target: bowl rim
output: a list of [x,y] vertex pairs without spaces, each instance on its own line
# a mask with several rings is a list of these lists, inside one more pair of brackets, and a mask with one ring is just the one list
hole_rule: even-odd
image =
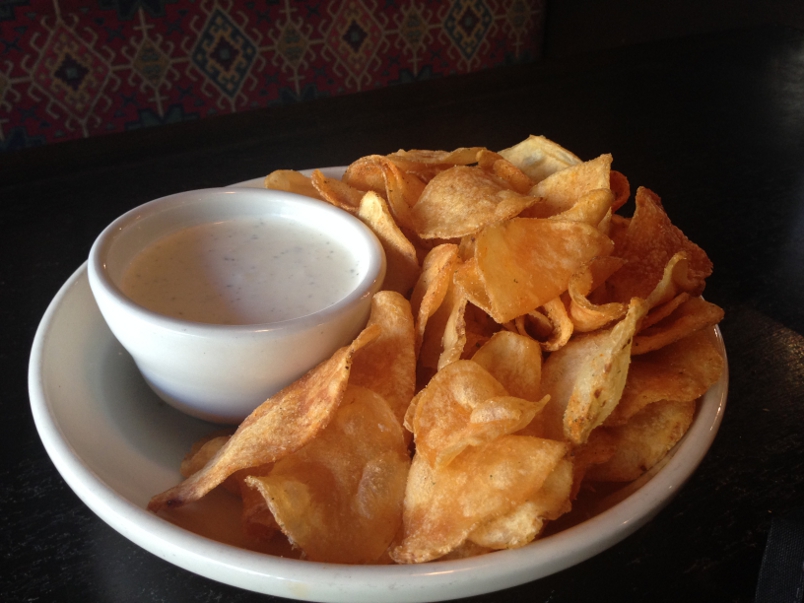
[[[199,336],[212,336],[228,334],[295,332],[308,330],[318,325],[337,319],[363,298],[376,292],[381,286],[385,275],[387,263],[383,247],[376,235],[358,218],[326,202],[285,191],[229,186],[187,190],[157,198],[135,207],[119,216],[104,228],[92,243],[86,265],[91,289],[96,298],[102,294],[129,315],[165,331],[195,334]],[[104,263],[105,255],[119,236],[127,229],[170,209],[209,202],[223,195],[236,195],[242,197],[255,197],[292,206],[298,210],[321,213],[329,220],[338,220],[358,236],[359,245],[348,244],[350,253],[356,253],[355,247],[366,251],[367,267],[362,277],[348,294],[330,305],[310,313],[279,321],[230,325],[199,322],[165,315],[148,309],[129,298],[110,277]],[[236,218],[238,213],[233,213],[231,218]]]

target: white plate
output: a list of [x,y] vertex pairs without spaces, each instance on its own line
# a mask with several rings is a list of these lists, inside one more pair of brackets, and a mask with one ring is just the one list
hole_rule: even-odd
[[[95,304],[83,265],[65,284],[48,307],[36,334],[29,364],[29,389],[33,416],[45,448],[66,482],[98,516],[137,545],[180,567],[215,580],[257,592],[295,599],[329,602],[409,602],[447,600],[494,591],[535,580],[581,562],[620,541],[650,520],[675,494],[699,464],[715,437],[725,407],[728,384],[727,370],[702,399],[693,426],[660,469],[627,490],[631,495],[589,520],[521,548],[463,560],[435,562],[416,566],[349,566],[308,562],[252,550],[240,539],[235,500],[223,494],[208,497],[173,522],[144,510],[150,497],[180,482],[179,463],[194,441],[215,427],[180,413],[160,401],[144,383],[133,362],[108,329]],[[231,507],[232,524],[204,521],[222,507]],[[712,331],[725,358],[725,350],[719,329]]]

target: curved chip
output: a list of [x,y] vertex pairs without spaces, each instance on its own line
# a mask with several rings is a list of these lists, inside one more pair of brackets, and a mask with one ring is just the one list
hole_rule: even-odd
[[635,480],[661,460],[683,436],[691,425],[695,410],[695,401],[659,401],[651,404],[635,415],[625,425],[609,428],[605,428],[615,440],[616,451],[609,461],[591,466],[587,469],[586,477],[589,481],[626,482]]
[[633,297],[647,298],[663,278],[665,269],[675,254],[683,251],[689,261],[687,279],[694,281],[694,286],[687,285],[687,291],[693,295],[700,295],[704,288],[705,280],[712,272],[712,264],[704,250],[688,239],[669,219],[657,194],[643,187],[639,187],[635,195],[636,209],[624,232],[614,237],[617,243],[613,256],[625,258],[626,265],[611,277],[607,285],[614,301],[626,302]]
[[367,327],[374,325],[381,327],[381,332],[374,340],[355,352],[349,377],[349,384],[363,387],[373,391],[383,397],[391,408],[401,425],[406,411],[415,393],[416,381],[416,365],[414,323],[409,302],[400,294],[389,291],[380,291],[372,297],[371,311]]
[[581,159],[571,152],[543,136],[532,135],[523,141],[512,147],[499,151],[499,154],[521,170],[537,183],[553,173],[581,163]]
[[265,188],[269,189],[289,192],[302,195],[316,199],[323,200],[311,181],[311,178],[306,176],[295,170],[276,170],[266,176],[263,183]]
[[373,191],[368,191],[360,199],[357,211],[357,217],[370,227],[380,241],[385,252],[387,263],[387,268],[383,288],[398,292],[404,295],[409,294],[420,274],[420,269],[416,249],[393,219],[385,199]]
[[478,167],[456,166],[436,175],[425,187],[411,213],[414,230],[422,239],[454,239],[475,233],[486,225],[498,223],[518,215],[522,210],[537,201],[536,197],[520,194],[510,189],[504,181]]
[[476,237],[475,258],[476,279],[482,284],[488,307],[483,304],[485,300],[473,298],[472,293],[477,283],[467,283],[461,269],[456,274],[456,278],[466,289],[471,301],[482,308],[501,324],[532,311],[557,297],[567,289],[570,277],[595,256],[609,255],[613,247],[611,240],[593,227],[582,223],[520,218],[515,218],[504,223],[485,228]]
[[299,379],[264,402],[243,421],[229,440],[203,468],[178,485],[152,498],[147,508],[155,512],[167,507],[177,507],[199,499],[238,470],[273,462],[307,444],[328,424],[342,400],[347,385],[353,356],[362,347],[377,337],[382,329],[378,325],[373,325],[363,330],[351,344],[336,351],[331,358],[323,362]]
[[280,527],[292,544],[300,548],[309,560],[332,563],[376,563],[385,552],[401,526],[403,500],[409,464],[408,454],[397,419],[382,397],[364,388],[349,385],[343,403],[328,426],[313,440],[302,448],[278,461],[267,476],[253,476],[246,478],[246,483],[260,492]]
[[487,521],[511,512],[541,488],[566,453],[566,445],[555,441],[524,436],[507,435],[481,446],[467,449],[448,466],[434,470],[423,456],[416,455],[411,466],[405,495],[403,521],[404,533],[402,543],[391,551],[391,556],[397,563],[421,563],[441,557],[462,545],[473,530]]
[[652,352],[632,357],[627,380],[619,403],[603,424],[608,426],[623,424],[648,404],[662,400],[685,401],[695,400],[705,393],[719,378],[724,365],[724,361],[713,340],[712,333],[708,330],[701,330],[676,342]]
[[543,367],[542,392],[551,396],[543,414],[547,436],[566,440],[577,446],[586,442],[590,432],[607,418],[618,402],[624,388],[631,356],[631,344],[638,321],[644,314],[646,309],[644,301],[634,298],[625,317],[611,329],[599,331],[574,338],[569,343],[549,357]]

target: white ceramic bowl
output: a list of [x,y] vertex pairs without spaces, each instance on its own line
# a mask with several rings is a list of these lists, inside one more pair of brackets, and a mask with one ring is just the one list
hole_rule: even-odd
[[[285,192],[233,187],[182,192],[146,203],[119,217],[98,236],[91,250],[87,267],[91,291],[111,331],[133,358],[149,386],[167,403],[195,417],[222,423],[239,423],[259,404],[353,339],[366,324],[372,295],[380,288],[385,274],[385,257],[378,239],[360,220],[326,203]],[[188,321],[153,312],[129,299],[121,289],[121,279],[135,256],[158,240],[188,227],[241,218],[276,218],[289,223],[297,220],[343,244],[355,258],[359,258],[362,271],[351,292],[337,302],[307,315],[271,323],[244,325],[222,325]]]

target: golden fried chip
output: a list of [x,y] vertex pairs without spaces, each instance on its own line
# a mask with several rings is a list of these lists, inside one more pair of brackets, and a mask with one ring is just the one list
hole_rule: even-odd
[[589,467],[585,477],[590,481],[623,482],[635,480],[665,456],[687,431],[692,422],[696,405],[695,401],[678,402],[674,401],[661,401],[650,404],[630,419],[625,425],[607,428],[617,442],[615,455],[606,462]]
[[622,425],[648,404],[661,400],[684,401],[695,400],[705,393],[719,378],[723,368],[724,362],[713,340],[712,334],[708,329],[698,331],[674,343],[652,352],[633,357],[630,365],[625,387],[619,403],[606,421],[605,425]]
[[191,450],[182,461],[180,468],[181,475],[185,478],[189,477],[203,468],[209,461],[223,446],[228,441],[231,436],[231,432],[227,434],[212,434],[199,440],[193,444]]
[[385,196],[386,188],[385,179],[382,168],[382,162],[387,161],[384,157],[377,155],[370,155],[359,158],[349,165],[342,176],[342,181],[351,187],[364,192],[373,191],[381,195]]
[[356,351],[353,358],[349,383],[369,389],[383,397],[389,405],[401,424],[406,411],[415,392],[416,380],[416,367],[414,323],[409,302],[399,294],[391,291],[381,291],[373,296],[368,326],[379,325],[382,330],[379,336],[362,348]]
[[475,233],[486,225],[498,223],[517,215],[525,208],[537,201],[536,197],[520,194],[508,188],[504,181],[478,167],[456,166],[438,174],[428,183],[411,212],[414,230],[422,239],[454,239]]
[[[503,386],[491,374],[478,364],[469,360],[458,360],[446,366],[435,374],[426,387],[417,394],[411,403],[405,418],[405,426],[414,433],[417,454],[426,458],[432,466],[448,464],[465,446],[475,445],[475,433],[479,428],[471,425],[472,411],[491,398],[503,398],[509,395]],[[509,413],[508,418],[516,424],[524,419],[521,413],[513,418]],[[528,407],[523,405],[523,411],[527,413]]]
[[248,485],[259,490],[279,525],[293,545],[298,546],[309,560],[332,563],[374,563],[383,555],[401,526],[403,499],[409,464],[407,448],[403,440],[401,426],[383,398],[367,389],[349,385],[345,398],[331,422],[318,436],[302,448],[278,461],[268,476],[245,478]]
[[302,195],[313,198],[323,200],[314,186],[310,178],[294,170],[277,170],[265,176],[264,183],[264,187],[268,189],[284,191]]
[[593,160],[574,165],[554,173],[541,181],[531,189],[530,194],[541,199],[528,210],[527,217],[546,218],[566,211],[573,207],[580,198],[591,191],[599,189],[610,189],[610,168],[613,156],[606,154]]
[[147,508],[155,512],[168,507],[177,507],[199,499],[238,470],[273,462],[308,443],[328,424],[342,400],[349,376],[352,358],[359,349],[377,337],[382,329],[378,325],[373,325],[363,330],[351,344],[336,351],[330,359],[323,362],[299,379],[264,402],[243,421],[234,434],[210,461],[200,470],[178,485],[152,498]]
[[612,328],[576,337],[546,360],[542,373],[542,392],[552,396],[543,413],[547,436],[559,439],[565,439],[577,446],[586,442],[590,432],[607,418],[619,401],[627,377],[632,341],[637,323],[646,310],[644,301],[635,298],[631,303],[625,317]]
[[476,528],[468,536],[468,540],[482,547],[494,550],[517,548],[525,545],[534,540],[542,531],[547,521],[556,519],[571,509],[570,498],[573,481],[573,462],[562,459],[544,482],[543,487],[508,514],[490,520]]
[[571,207],[557,214],[548,217],[552,220],[561,220],[586,223],[597,228],[610,212],[614,198],[612,192],[608,189],[595,189],[590,191],[583,193]]
[[695,285],[686,290],[693,295],[700,295],[704,288],[705,280],[712,272],[712,264],[705,252],[686,237],[670,220],[663,208],[659,197],[647,188],[639,187],[635,196],[636,210],[625,231],[620,237],[612,235],[616,243],[614,255],[626,259],[626,265],[609,279],[607,285],[614,301],[626,302],[632,297],[647,298],[662,279],[666,267],[676,253],[684,252],[689,263],[687,279],[694,281]]
[[397,563],[421,563],[441,557],[460,546],[474,529],[493,518],[508,514],[541,488],[566,453],[565,445],[555,441],[524,436],[507,435],[478,447],[468,448],[449,465],[438,469],[433,469],[422,455],[415,455],[410,471],[405,495],[403,521],[404,531],[402,543],[391,551],[391,556]]
[[480,307],[501,324],[527,313],[557,297],[566,290],[571,276],[595,256],[609,255],[613,245],[610,240],[593,227],[580,223],[534,219],[515,218],[504,223],[484,228],[476,237],[475,258],[463,264],[454,277],[464,287],[470,300]]
[[611,256],[595,257],[571,277],[568,286],[568,294],[570,298],[569,315],[577,332],[590,332],[602,328],[615,320],[621,319],[627,309],[626,304],[615,302],[600,304],[595,304],[589,297],[591,293],[601,287],[612,274],[622,267],[625,260]]
[[542,355],[541,346],[531,338],[507,331],[498,331],[472,356],[472,360],[478,363],[500,382],[510,395],[515,396],[536,402],[542,398],[541,391],[541,377]]
[[642,354],[659,349],[704,328],[714,326],[722,320],[725,312],[718,306],[706,301],[699,297],[692,297],[684,302],[665,318],[650,327],[643,329],[635,336],[632,351],[634,355]]
[[[427,353],[430,340],[435,339],[441,332],[441,351],[436,365],[439,370],[448,364],[463,357],[467,339],[465,313],[468,303],[468,299],[465,292],[461,287],[453,282],[450,287],[444,301],[441,306],[428,324],[430,328],[426,330],[420,358],[424,366],[431,366],[428,362]],[[441,322],[441,313],[447,316],[442,330],[437,327]]]
[[352,187],[340,180],[333,178],[326,177],[320,170],[314,170],[311,179],[311,183],[317,192],[319,197],[333,205],[349,212],[353,214],[357,213],[364,192]]
[[434,165],[441,166],[468,165],[476,162],[478,153],[485,149],[482,147],[466,147],[456,149],[452,151],[428,150],[400,150],[387,156],[404,169],[414,171],[418,165]]
[[[416,352],[418,356],[421,349],[428,321],[436,312],[443,302],[452,282],[454,272],[457,261],[458,249],[457,245],[446,243],[433,248],[424,259],[420,276],[415,285],[411,297],[411,307],[415,318],[416,334]],[[441,353],[439,349],[435,356]]]
[[[552,332],[546,341],[541,342],[541,346],[545,351],[550,352],[556,351],[567,344],[574,331],[574,326],[562,297],[557,297],[545,303],[542,307],[545,314],[552,326]],[[534,313],[528,313],[529,316]]]
[[680,251],[672,256],[664,268],[661,279],[647,297],[649,307],[653,308],[664,304],[683,292],[696,295],[700,288],[700,280],[692,277],[690,273],[690,264],[686,252]]
[[499,154],[525,173],[534,181],[538,182],[556,172],[581,163],[578,157],[566,149],[542,136],[532,136],[512,147],[502,150]]
[[610,170],[610,188],[615,197],[611,210],[616,211],[626,203],[630,196],[630,183],[625,175],[615,170]]
[[415,247],[398,227],[391,214],[385,199],[373,191],[369,191],[360,199],[357,215],[362,221],[370,227],[380,241],[384,249],[387,263],[386,277],[383,283],[383,288],[398,292],[404,295],[408,294],[418,278],[420,271]]
[[508,187],[520,194],[527,194],[535,184],[533,180],[517,167],[497,153],[484,149],[477,154],[478,166],[490,172],[507,183]]

